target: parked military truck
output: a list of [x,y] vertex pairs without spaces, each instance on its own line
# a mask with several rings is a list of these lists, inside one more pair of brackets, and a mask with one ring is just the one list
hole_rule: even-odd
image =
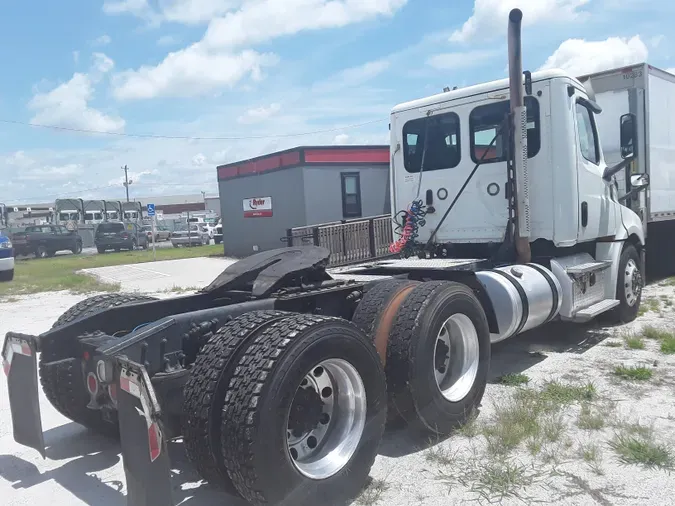
[[[619,121],[622,161],[608,167],[598,137],[598,118],[603,112],[583,83],[561,71],[522,73],[520,41],[521,11],[514,9],[509,16],[509,79],[456,90],[395,107],[391,116],[392,206],[403,210],[400,237],[391,249],[407,256],[328,270],[329,251],[320,247],[288,247],[238,260],[198,294],[157,300],[141,295],[107,294],[87,299],[67,311],[49,331],[37,336],[8,332],[3,349],[15,440],[45,454],[38,400],[38,353],[41,385],[49,401],[68,418],[93,429],[120,435],[129,505],[172,505],[173,500],[166,440],[182,436],[187,455],[202,477],[255,505],[316,505],[352,499],[362,489],[376,455],[387,419],[403,419],[409,426],[432,435],[445,435],[469,420],[482,401],[490,365],[491,344],[558,319],[581,323],[605,313],[619,323],[635,320],[642,299],[645,240],[642,218],[620,200],[614,177],[636,159],[635,118],[629,115]],[[631,198],[648,185],[644,173],[630,174]]]

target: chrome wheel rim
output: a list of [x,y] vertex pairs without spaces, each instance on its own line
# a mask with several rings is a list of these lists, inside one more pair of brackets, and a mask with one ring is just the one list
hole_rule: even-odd
[[624,290],[626,302],[631,307],[635,305],[641,293],[642,287],[642,276],[639,268],[633,259],[629,259],[624,270]]
[[434,352],[434,373],[437,386],[445,399],[450,402],[459,402],[467,396],[473,387],[477,375],[479,362],[479,344],[477,330],[469,317],[460,313],[453,315],[444,322],[437,336]]
[[365,387],[362,378],[354,367],[348,362],[342,359],[328,359],[315,366],[303,379],[294,397],[287,421],[286,435],[287,441],[287,451],[294,466],[301,474],[311,479],[319,480],[331,477],[344,468],[355,453],[364,432],[367,408]]

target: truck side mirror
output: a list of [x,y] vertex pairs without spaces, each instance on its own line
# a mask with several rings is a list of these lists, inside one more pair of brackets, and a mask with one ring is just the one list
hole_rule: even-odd
[[631,182],[631,188],[635,190],[635,191],[639,191],[644,189],[648,187],[650,183],[649,179],[649,175],[645,173],[640,174],[635,174],[631,175],[630,184]]
[[620,143],[621,155],[623,159],[629,158],[635,155],[635,149],[637,137],[637,125],[636,116],[630,112],[621,116],[620,121]]

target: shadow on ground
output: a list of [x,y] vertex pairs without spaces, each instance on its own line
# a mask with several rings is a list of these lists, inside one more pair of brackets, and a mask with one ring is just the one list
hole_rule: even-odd
[[[105,478],[106,471],[121,462],[120,447],[118,442],[91,432],[74,423],[71,423],[45,432],[45,443],[47,447],[47,458],[55,468],[42,472],[33,463],[15,455],[0,455],[0,477],[8,481],[17,490],[27,489],[49,481],[54,481],[82,502],[99,506],[126,506],[125,482]],[[229,495],[201,481],[199,477],[185,457],[182,443],[174,442],[168,444],[172,468],[172,492],[175,505],[216,506],[246,506],[245,502]],[[68,461],[59,465],[59,461]]]

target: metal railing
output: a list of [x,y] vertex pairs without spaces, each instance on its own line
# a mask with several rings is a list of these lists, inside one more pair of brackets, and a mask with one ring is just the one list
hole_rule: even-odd
[[329,266],[337,266],[390,256],[389,246],[393,241],[392,221],[390,215],[379,215],[373,217],[339,221],[287,229],[286,237],[281,239],[290,246],[315,245],[327,248],[331,254],[329,261]]

